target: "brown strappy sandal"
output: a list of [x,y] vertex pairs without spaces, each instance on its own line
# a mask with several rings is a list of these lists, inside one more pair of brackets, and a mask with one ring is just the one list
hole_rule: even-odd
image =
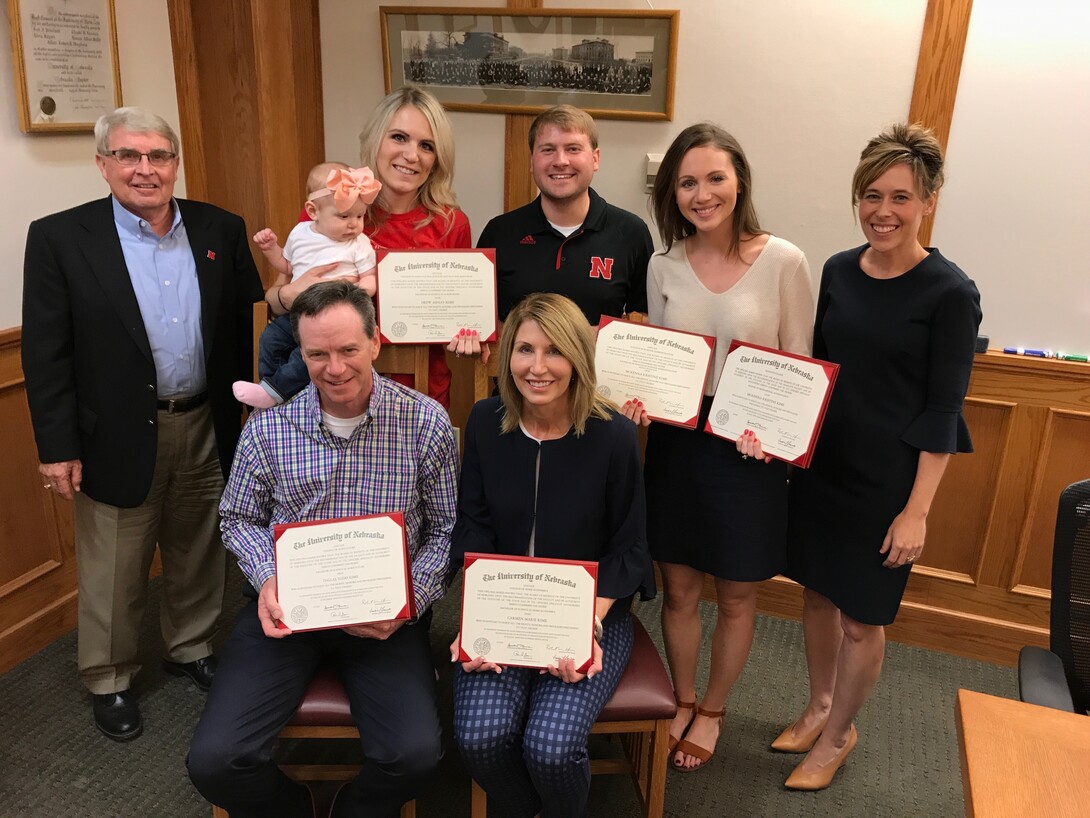
[[[672,766],[677,770],[683,772],[691,772],[703,768],[714,754],[715,750],[714,746],[710,749],[706,749],[683,738],[673,749],[675,753],[679,752],[696,758],[702,763],[694,767],[685,767],[674,762]],[[697,713],[708,718],[717,719],[720,735],[725,712],[725,708],[718,711],[711,711],[697,706]],[[716,743],[719,741],[717,736]]]
[[[668,736],[668,752],[673,753],[679,743],[684,737],[688,729],[695,717],[690,719],[682,733],[681,737]],[[696,706],[696,701],[685,702],[679,699],[675,691],[674,696],[677,708],[680,710],[693,710]]]

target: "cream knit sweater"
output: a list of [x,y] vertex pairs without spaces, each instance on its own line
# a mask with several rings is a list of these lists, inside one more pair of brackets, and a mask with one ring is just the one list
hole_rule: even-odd
[[717,294],[708,290],[697,277],[687,258],[685,240],[675,242],[668,253],[656,253],[650,260],[647,281],[650,324],[712,336],[716,339],[714,365],[705,386],[705,395],[714,395],[731,339],[735,339],[804,355],[810,355],[813,334],[814,304],[808,264],[802,251],[785,240],[770,235],[766,246],[745,274],[727,291]]

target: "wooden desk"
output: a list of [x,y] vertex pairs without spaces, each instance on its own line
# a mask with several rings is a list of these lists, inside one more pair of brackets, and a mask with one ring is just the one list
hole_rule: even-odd
[[956,714],[966,812],[969,818],[1030,818],[1034,816],[1082,818],[1090,814],[1090,717],[1056,710],[962,689],[958,691]]

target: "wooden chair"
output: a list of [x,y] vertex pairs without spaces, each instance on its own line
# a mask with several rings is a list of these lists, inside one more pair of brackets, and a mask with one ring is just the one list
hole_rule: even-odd
[[[591,759],[591,775],[630,773],[642,804],[644,818],[661,818],[663,811],[668,758],[669,727],[676,712],[673,690],[656,648],[641,622],[633,616],[634,642],[628,665],[613,695],[604,707],[591,731],[592,734],[611,734],[619,736],[624,753],[623,758]],[[487,818],[487,797],[483,789],[473,780],[471,818]]]
[[[379,354],[374,363],[375,370],[384,375],[412,375],[417,389],[426,392],[429,370],[429,347],[423,344],[401,345],[384,344],[380,349]],[[259,336],[272,318],[271,309],[265,301],[254,302],[253,309],[253,369],[257,381]]]
[[[359,739],[359,734],[351,715],[348,698],[336,673],[330,667],[322,667],[312,680],[293,717],[278,735],[280,739],[327,740],[334,739]],[[298,781],[349,781],[358,774],[360,766],[355,764],[299,764],[281,764],[281,769],[292,779]],[[401,818],[416,818],[415,801],[410,801],[401,808]],[[219,807],[213,807],[212,818],[229,818],[228,812]]]

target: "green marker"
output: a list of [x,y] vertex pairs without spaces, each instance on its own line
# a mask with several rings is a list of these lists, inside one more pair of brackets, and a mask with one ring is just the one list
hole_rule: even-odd
[[1086,355],[1077,355],[1060,352],[1056,357],[1061,360],[1080,362],[1086,363],[1090,361]]

